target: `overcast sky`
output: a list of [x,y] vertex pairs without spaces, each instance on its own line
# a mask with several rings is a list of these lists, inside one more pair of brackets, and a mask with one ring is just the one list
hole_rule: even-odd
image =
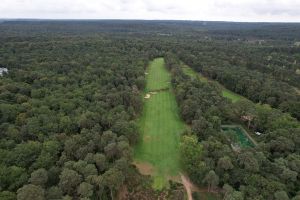
[[283,22],[300,22],[300,0],[1,0],[0,5],[0,18],[33,18],[56,19],[169,19],[192,20],[207,20],[230,21],[260,21]]

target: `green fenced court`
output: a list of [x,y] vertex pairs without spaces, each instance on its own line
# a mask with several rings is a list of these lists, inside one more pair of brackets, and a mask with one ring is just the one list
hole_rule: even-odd
[[242,126],[238,125],[222,125],[221,128],[224,133],[231,134],[231,133],[234,134],[233,137],[231,137],[233,143],[238,143],[240,147],[244,148],[247,147],[254,147],[254,143],[251,140],[247,135],[246,131]]

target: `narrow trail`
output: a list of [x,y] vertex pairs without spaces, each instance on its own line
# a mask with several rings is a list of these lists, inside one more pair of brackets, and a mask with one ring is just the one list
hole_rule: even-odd
[[188,196],[188,200],[193,200],[192,193],[193,190],[194,192],[195,188],[195,187],[187,177],[182,174],[180,174],[182,182],[182,183],[184,186],[186,190]]
[[258,142],[257,144],[256,140],[254,140],[250,134],[246,131],[245,132],[245,133],[247,136],[252,142],[255,146],[258,146]]

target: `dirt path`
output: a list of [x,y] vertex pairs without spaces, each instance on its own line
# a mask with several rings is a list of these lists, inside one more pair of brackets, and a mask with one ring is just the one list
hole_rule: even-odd
[[182,174],[180,174],[182,182],[182,183],[184,186],[186,190],[188,196],[188,200],[193,200],[192,193],[193,189],[194,191],[194,186],[187,177]]
[[257,140],[254,140],[250,134],[246,131],[245,132],[245,133],[247,136],[252,142],[256,147],[258,144],[256,141]]

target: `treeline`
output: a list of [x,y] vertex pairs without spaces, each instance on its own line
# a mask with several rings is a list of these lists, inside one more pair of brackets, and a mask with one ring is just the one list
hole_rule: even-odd
[[[197,56],[201,57],[202,63],[196,60],[192,61],[201,64],[215,66],[221,66],[223,67],[231,65],[261,72],[278,81],[285,82],[293,86],[298,87],[300,86],[299,81],[299,66],[300,58],[299,47],[292,45],[284,44],[286,45],[280,45],[275,43],[269,44],[263,44],[259,45],[259,43],[243,42],[233,42],[229,43],[224,41],[220,42],[201,42],[190,44],[186,44],[183,49],[187,51],[189,45],[192,45],[192,49],[188,49],[194,53],[190,57]],[[207,57],[213,58],[210,61]]]
[[95,36],[90,38],[64,37],[55,37],[40,41],[35,38],[18,38],[24,42],[14,42],[1,39],[0,46],[0,60],[2,65],[6,66],[9,70],[8,74],[0,78],[0,192],[1,200],[21,199],[113,199],[121,187],[128,179],[129,173],[133,170],[131,166],[132,146],[138,139],[138,131],[134,121],[142,108],[142,102],[139,91],[145,87],[144,70],[149,60],[148,53],[142,50],[139,43],[133,40],[122,39],[105,39],[101,36]]
[[[277,53],[275,47],[271,53],[265,53],[257,48],[240,44],[232,44],[212,42],[207,42],[189,43],[185,40],[185,44],[182,44],[183,49],[174,50],[180,59],[197,71],[210,78],[216,80],[222,84],[227,88],[239,94],[240,94],[257,103],[259,102],[268,104],[275,108],[278,108],[285,112],[291,113],[293,117],[300,119],[300,95],[292,85],[299,87],[300,77],[297,71],[299,67],[299,56],[294,49],[295,54],[288,57],[288,51],[282,53],[279,49]],[[279,62],[277,56],[284,58]]]
[[31,38],[36,36],[43,37],[55,36],[56,34],[67,36],[84,36],[102,33],[108,33],[111,35],[118,35],[125,36],[126,34],[138,36],[146,36],[155,35],[165,39],[171,36],[187,38],[193,38],[194,40],[203,39],[209,39],[227,41],[249,41],[251,42],[260,40],[292,44],[297,41],[300,41],[300,27],[299,23],[247,23],[235,22],[201,21],[166,20],[28,20],[23,19],[19,20],[0,20],[0,37],[26,37]]
[[[210,83],[204,83],[183,74],[180,67],[181,63],[173,54],[167,54],[165,57],[166,64],[172,72],[173,79],[172,83],[174,87],[177,100],[180,107],[180,113],[185,122],[191,125],[191,133],[184,136],[181,144],[182,160],[183,167],[189,175],[192,180],[199,185],[206,185],[209,191],[217,191],[223,193],[225,199],[250,199],[274,199],[278,200],[293,199],[293,200],[300,199],[300,181],[299,176],[300,170],[300,126],[299,122],[287,114],[263,104],[255,104],[246,100],[242,100],[235,103],[230,102],[221,96],[221,91],[216,87]],[[221,131],[220,124],[226,124],[237,123],[246,125],[249,123],[242,120],[242,116],[251,116],[251,120],[250,127],[251,131],[263,131],[263,135],[257,138],[259,142],[258,146],[251,148],[246,148],[242,149],[238,152],[232,149],[227,138]]]

